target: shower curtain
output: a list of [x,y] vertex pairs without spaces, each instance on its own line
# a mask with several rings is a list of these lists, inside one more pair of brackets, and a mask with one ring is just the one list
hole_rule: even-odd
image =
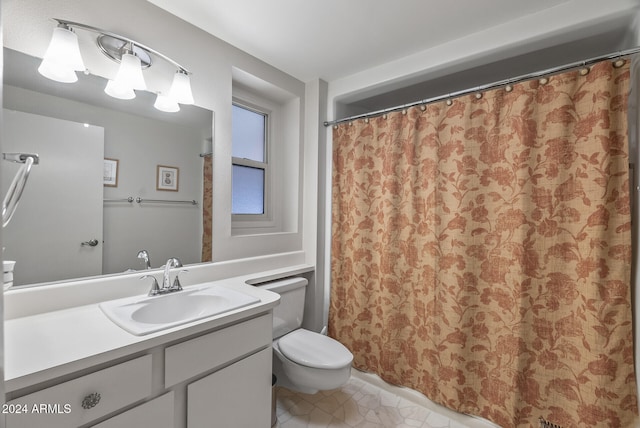
[[207,262],[212,261],[212,221],[213,187],[213,183],[212,179],[213,175],[213,171],[212,155],[203,155],[203,193],[202,214],[203,224],[202,247],[202,253],[201,262]]
[[637,423],[630,286],[631,238],[627,129],[628,63],[617,69],[607,60],[585,70],[574,71],[477,94],[335,126],[333,136],[331,287],[329,334],[353,351],[355,368],[374,372],[390,383],[417,389],[434,401],[461,412],[482,416],[504,427],[536,427],[540,418],[564,428],[583,426],[632,427]]

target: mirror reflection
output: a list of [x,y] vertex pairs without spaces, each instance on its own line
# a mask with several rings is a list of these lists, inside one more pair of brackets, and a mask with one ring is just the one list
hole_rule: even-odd
[[[3,231],[4,259],[17,261],[14,268],[14,286],[34,284],[145,269],[147,263],[153,268],[160,267],[169,257],[177,257],[186,265],[203,261],[203,191],[205,153],[210,153],[213,131],[213,112],[194,106],[183,106],[178,113],[164,113],[153,108],[154,94],[140,92],[135,100],[124,101],[111,98],[104,93],[105,80],[96,76],[79,74],[79,81],[70,86],[43,78],[36,71],[41,60],[4,48],[3,152],[32,152],[40,154],[40,164],[34,166],[20,204],[12,221]],[[5,162],[3,166],[3,193],[19,166]],[[141,250],[147,250],[147,257],[137,257]]]

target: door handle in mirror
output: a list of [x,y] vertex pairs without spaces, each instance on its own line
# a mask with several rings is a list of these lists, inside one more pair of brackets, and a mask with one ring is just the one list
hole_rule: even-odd
[[82,246],[89,246],[94,247],[98,245],[99,241],[96,239],[90,239],[92,240],[82,242],[81,245]]

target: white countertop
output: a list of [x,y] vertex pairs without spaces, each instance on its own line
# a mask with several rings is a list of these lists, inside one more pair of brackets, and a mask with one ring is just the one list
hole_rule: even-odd
[[4,325],[5,341],[5,390],[10,392],[120,358],[189,336],[254,317],[270,310],[279,304],[279,295],[248,284],[311,271],[311,267],[296,266],[289,269],[282,269],[209,282],[232,288],[258,298],[260,302],[246,307],[143,336],[136,336],[127,332],[108,319],[96,303],[6,320]]

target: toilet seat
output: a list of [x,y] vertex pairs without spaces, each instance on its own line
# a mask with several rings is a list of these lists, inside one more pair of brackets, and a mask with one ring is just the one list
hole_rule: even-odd
[[286,335],[278,340],[278,346],[283,355],[295,363],[308,367],[327,369],[335,369],[342,368],[351,364],[353,356],[349,350],[343,345],[337,341],[327,336],[304,329],[298,329]]

